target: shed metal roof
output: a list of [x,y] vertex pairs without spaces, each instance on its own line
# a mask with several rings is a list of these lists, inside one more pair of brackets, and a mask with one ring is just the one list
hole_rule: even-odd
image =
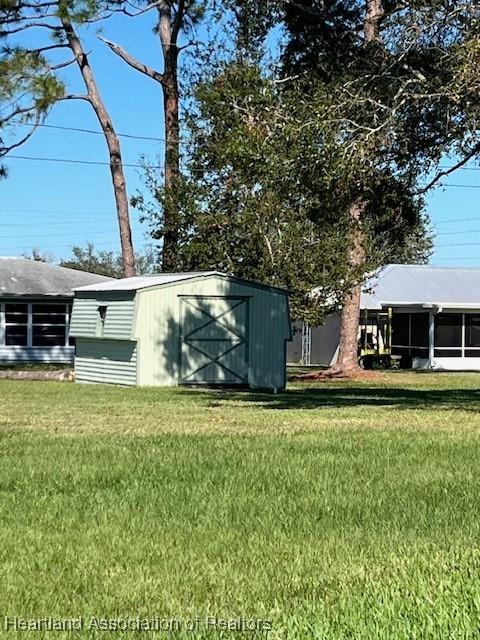
[[480,268],[437,267],[426,265],[405,265],[394,264],[384,267],[367,281],[361,299],[361,307],[367,309],[379,309],[386,306],[407,306],[465,308],[480,308]]
[[48,263],[15,257],[0,257],[0,297],[17,296],[73,296],[73,289],[80,286],[106,282],[111,280],[111,278],[83,271],[62,267]]
[[230,280],[283,293],[288,293],[285,289],[241,279],[218,271],[199,271],[201,272],[165,273],[130,277],[92,285],[76,287],[74,291],[87,292],[134,291],[171,284],[188,280],[216,276]]

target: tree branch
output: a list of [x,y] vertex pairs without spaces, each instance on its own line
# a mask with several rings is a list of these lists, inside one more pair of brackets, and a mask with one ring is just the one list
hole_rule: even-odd
[[48,46],[37,48],[39,49],[35,49],[28,51],[31,53],[39,54],[49,50],[60,49],[69,48],[67,44],[54,44]]
[[48,66],[48,70],[52,72],[66,67],[77,62],[77,58],[73,58],[71,59],[57,64],[52,66]]
[[10,121],[19,116],[27,114],[35,110],[35,106],[31,106],[22,108],[19,107],[6,116],[4,117],[0,117],[0,127],[2,127]]
[[7,31],[0,31],[0,36],[4,37],[33,28],[46,28],[57,32],[61,32],[61,27],[49,24],[49,23],[36,22],[32,22]]
[[416,195],[422,195],[424,194],[439,182],[442,178],[447,176],[454,172],[466,164],[467,162],[480,153],[480,141],[473,148],[463,159],[451,167],[440,172],[426,185],[421,189],[416,192]]
[[90,98],[88,95],[76,94],[68,94],[66,95],[61,97],[57,99],[57,102],[61,101],[76,100],[82,100],[86,101],[90,103]]
[[101,36],[97,37],[103,42],[118,56],[125,61],[128,65],[158,82],[163,84],[164,80],[164,76],[160,73],[135,58],[117,44],[106,39]]
[[130,17],[136,17],[144,14],[159,6],[159,2],[153,2],[142,9],[138,9],[132,3],[128,2],[126,3],[135,9],[135,12],[130,11],[123,7],[116,9],[111,9],[112,13],[121,13]]
[[40,121],[40,116],[37,115],[36,121],[34,125],[32,125],[32,129],[22,138],[14,144],[8,146],[4,146],[0,140],[0,157],[3,157],[16,148],[20,147],[22,145],[27,141],[28,141],[38,128]]

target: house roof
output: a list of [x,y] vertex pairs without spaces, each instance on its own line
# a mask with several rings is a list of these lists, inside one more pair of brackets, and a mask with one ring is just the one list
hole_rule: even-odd
[[198,272],[166,273],[138,276],[126,278],[84,286],[76,287],[74,291],[85,292],[133,291],[162,286],[178,282],[194,279],[216,276],[241,283],[283,293],[288,293],[283,289],[246,280],[243,280],[219,271],[200,271]]
[[63,267],[48,263],[15,257],[0,257],[0,297],[17,296],[73,296],[73,289],[79,286],[104,282],[112,280],[104,276]]
[[361,299],[361,307],[367,309],[377,309],[390,306],[419,306],[427,308],[436,307],[449,308],[480,308],[480,268],[437,267],[426,265],[406,265],[392,264],[381,269],[367,281]]

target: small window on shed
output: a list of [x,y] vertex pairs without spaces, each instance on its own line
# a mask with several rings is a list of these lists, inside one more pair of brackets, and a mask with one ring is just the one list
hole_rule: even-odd
[[98,337],[103,337],[106,317],[107,311],[107,305],[100,305],[97,309],[97,332],[96,332]]

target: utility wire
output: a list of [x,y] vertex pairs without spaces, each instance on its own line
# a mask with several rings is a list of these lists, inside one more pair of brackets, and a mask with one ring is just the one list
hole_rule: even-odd
[[[49,157],[28,156],[14,155],[8,155],[7,158],[8,158],[32,161],[53,162],[75,164],[80,164],[96,166],[110,166],[110,162],[63,158]],[[480,185],[469,185],[448,183],[450,184],[440,185],[443,188],[449,187],[476,188],[480,189]],[[144,165],[136,163],[122,163],[122,167],[137,168],[144,168]],[[146,165],[150,168],[163,170],[167,167],[164,165]],[[188,171],[203,172],[207,171],[207,169],[188,169]],[[421,183],[420,186],[425,186],[427,183]]]
[[[95,166],[110,166],[110,162],[63,158],[51,157],[47,157],[12,155],[8,154],[6,158],[32,161],[51,162],[57,163],[76,164]],[[136,163],[126,163],[122,162],[122,167],[135,168],[139,168],[143,169],[146,167],[150,169],[166,170],[166,165],[151,165],[147,163],[144,165]],[[208,171],[207,169],[197,169],[185,168],[186,172],[204,173]]]
[[445,236],[456,235],[460,235],[468,233],[480,233],[480,229],[466,229],[461,231],[441,232],[436,234],[436,236]]
[[[88,220],[84,219],[73,220],[69,218],[61,222],[58,221],[54,222],[43,222],[39,220],[37,221],[29,219],[28,223],[31,228],[40,230],[44,227],[59,227],[59,228],[67,226],[73,229],[73,231],[78,230],[74,225],[93,226],[97,229],[99,228],[97,224],[95,224],[95,219]],[[24,229],[26,223],[25,221],[21,223],[0,224],[0,228],[7,229]],[[112,224],[114,221],[102,220],[101,223],[107,222],[107,227],[100,227],[100,230],[106,230],[112,228]]]
[[[32,161],[53,162],[57,163],[78,164],[96,166],[110,166],[109,162],[62,158],[38,157],[32,156],[7,155],[8,159],[16,159]],[[143,165],[130,163],[122,163],[122,167],[137,168],[143,168]],[[154,169],[164,169],[163,166],[148,165]]]
[[[46,124],[40,124],[36,125],[33,123],[22,122],[15,120],[10,120],[13,122],[22,126],[39,127],[58,130],[67,131],[97,135],[104,136],[103,132],[96,130],[83,128]],[[124,133],[116,133],[117,137],[159,142],[167,142],[166,138]]]
[[91,210],[85,211],[77,211],[55,210],[49,209],[45,210],[35,209],[22,209],[0,208],[0,212],[13,213],[37,213],[41,214],[78,215],[90,214],[93,215],[109,215],[113,213],[113,210],[107,211],[106,210],[100,211]]
[[438,221],[434,223],[435,225],[453,223],[463,222],[476,221],[480,220],[480,217],[471,217],[469,218],[458,218],[446,220]]
[[[76,159],[49,157],[28,156],[18,155],[7,155],[6,158],[33,161],[52,162],[74,164],[79,164],[97,166],[110,166],[110,162],[100,161],[96,161]],[[122,167],[137,168],[143,168],[147,167],[153,169],[165,170],[166,166],[164,165],[143,165],[136,163],[122,163]],[[439,187],[444,188],[454,187],[463,188],[469,188],[480,189],[480,185],[474,185],[449,183],[447,184],[439,184]],[[203,173],[209,170],[205,168],[196,169],[190,168],[184,169],[189,172],[196,172]],[[427,183],[420,183],[420,186],[426,186]]]
[[[452,187],[465,188],[480,189],[480,185],[476,185],[462,184],[446,183],[448,184],[438,184],[438,188],[447,188]],[[425,186],[427,185],[423,184],[419,186]]]
[[[43,123],[37,125],[33,123],[23,122],[13,119],[12,122],[24,126],[47,128],[52,129],[97,135],[105,135],[102,131],[78,127],[73,127],[61,125],[55,125]],[[156,137],[136,134],[120,133],[116,133],[116,136],[131,139],[145,140],[159,142],[167,142],[166,138]],[[457,168],[460,170],[471,171],[480,171],[480,167],[472,167],[465,166]],[[451,169],[453,166],[445,165],[439,165],[439,168],[444,169]],[[181,142],[181,138],[177,141]]]
[[[63,238],[70,238],[74,235],[92,235],[96,236],[101,235],[113,235],[118,237],[118,231],[114,230],[102,231],[93,230],[88,230],[78,231],[67,233],[59,233],[61,234],[54,233],[40,234],[34,233],[35,240],[37,238],[48,238],[52,237]],[[18,236],[5,236],[6,241],[21,239],[25,237],[25,234]]]
[[444,261],[448,261],[467,260],[479,260],[479,256],[462,256],[458,257],[442,258],[438,260]]
[[[3,247],[0,244],[0,252],[11,251],[30,251],[35,245],[35,243],[25,245],[21,246],[17,246]],[[57,245],[51,245],[45,248],[47,252],[53,249],[68,249],[73,247],[77,243],[73,242]],[[112,247],[112,243],[100,243],[95,245],[95,248],[100,247]],[[116,250],[119,248],[117,247],[111,249]]]
[[480,246],[480,242],[473,242],[471,243],[459,243],[443,244],[437,245],[436,248],[456,247],[461,246]]

